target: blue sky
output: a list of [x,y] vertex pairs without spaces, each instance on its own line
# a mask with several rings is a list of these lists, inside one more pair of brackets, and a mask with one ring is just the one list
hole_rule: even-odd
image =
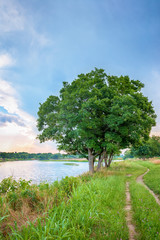
[[105,69],[106,73],[114,75],[128,75],[133,79],[142,81],[145,85],[143,92],[153,103],[157,116],[157,126],[153,128],[152,134],[160,135],[160,42],[160,0],[138,0],[59,0],[0,0],[0,141],[1,151],[56,152],[56,145],[50,142],[39,144],[38,140],[35,140],[37,134],[36,123],[37,113],[40,102],[43,103],[50,94],[57,95],[62,86],[62,81],[73,81],[78,74],[88,72],[96,67]]

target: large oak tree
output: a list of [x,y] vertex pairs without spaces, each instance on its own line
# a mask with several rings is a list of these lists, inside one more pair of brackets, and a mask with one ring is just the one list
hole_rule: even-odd
[[80,153],[87,157],[89,164],[89,169],[92,173],[94,170],[94,164],[95,158],[99,158],[98,169],[99,169],[104,158],[105,161],[105,165],[109,167],[114,154],[118,152],[121,149],[132,146],[137,146],[148,139],[151,128],[155,125],[155,120],[156,116],[151,102],[142,94],[141,89],[145,86],[139,81],[132,80],[127,76],[110,76],[105,73],[103,69],[96,69],[86,74],[81,74],[71,83],[64,82],[61,90],[59,96],[51,96],[39,107],[37,125],[40,132],[38,136],[41,142],[49,140],[54,140],[57,142],[59,150],[63,150],[69,153]]

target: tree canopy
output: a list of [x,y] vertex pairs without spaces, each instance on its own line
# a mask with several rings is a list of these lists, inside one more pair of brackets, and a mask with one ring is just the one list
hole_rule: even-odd
[[154,157],[159,157],[160,155],[160,137],[158,136],[153,136],[149,138],[145,143],[140,146],[136,147],[132,147],[131,150],[131,155],[133,155],[135,157],[142,158],[142,159]]
[[45,102],[40,105],[38,113],[37,126],[40,133],[38,137],[41,143],[48,140],[54,140],[57,142],[59,150],[64,150],[69,153],[73,154],[78,153],[83,154],[89,161],[89,169],[92,173],[94,170],[94,161],[97,156],[99,160],[98,168],[100,168],[101,162],[105,159],[105,165],[109,166],[114,154],[118,154],[120,150],[131,146],[137,146],[148,139],[151,127],[155,125],[155,120],[156,116],[151,102],[142,94],[141,90],[144,86],[139,80],[132,80],[127,76],[119,76],[121,77],[107,75],[104,70],[95,68],[96,69],[86,74],[80,74],[72,83],[63,82],[63,87],[60,91],[59,97],[57,96],[49,96]]

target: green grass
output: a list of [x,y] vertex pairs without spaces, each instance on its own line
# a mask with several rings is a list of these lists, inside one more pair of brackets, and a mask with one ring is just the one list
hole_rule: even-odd
[[154,191],[154,192],[160,196],[160,167],[159,165],[155,165],[147,174],[147,175],[144,176],[144,181],[148,187]]
[[64,178],[60,182],[56,181],[52,184],[42,183],[39,185],[32,185],[28,182],[23,180],[17,182],[12,179],[4,180],[0,185],[0,239],[18,240],[22,239],[27,240],[59,239],[74,240],[92,239],[97,240],[107,239],[112,240],[128,239],[128,231],[125,218],[125,187],[126,181],[130,181],[130,186],[134,220],[139,240],[151,239],[160,239],[159,231],[160,229],[160,208],[155,201],[152,195],[145,189],[143,185],[136,183],[136,178],[145,172],[149,167],[150,171],[145,177],[145,181],[152,182],[152,188],[155,192],[158,188],[159,180],[158,176],[160,172],[160,167],[149,162],[143,161],[125,161],[121,162],[114,162],[109,169],[105,169],[92,175],[86,173],[77,178],[71,177]]
[[41,218],[35,224],[30,224],[26,227],[23,228],[21,232],[14,230],[8,239],[24,239],[28,240],[33,239],[72,239],[76,240],[87,239],[128,239],[128,231],[125,220],[125,213],[124,209],[125,203],[125,181],[123,177],[113,176],[107,179],[101,178],[92,180],[86,184],[83,184],[76,189],[73,193],[72,198],[69,199],[67,204],[63,202],[56,208],[50,209],[45,219]]
[[137,229],[139,233],[139,238],[137,239],[144,240],[152,240],[152,239],[156,240],[160,239],[160,207],[156,202],[154,198],[149,192],[149,191],[142,186],[142,185],[132,181],[130,185],[132,203],[134,220],[136,224]]
[[[113,171],[114,175],[115,174],[126,176],[126,180],[130,180],[129,181],[134,179],[134,180],[140,175],[144,173],[147,169],[147,167],[139,164],[139,162],[135,161],[124,161],[120,162],[116,162],[112,163],[111,167],[110,167],[109,171]],[[128,175],[131,175],[129,178]]]
[[153,164],[152,162],[144,161],[138,161],[137,163],[140,165],[145,167],[150,170],[143,178],[145,184],[152,190],[157,194],[160,196],[160,165]]

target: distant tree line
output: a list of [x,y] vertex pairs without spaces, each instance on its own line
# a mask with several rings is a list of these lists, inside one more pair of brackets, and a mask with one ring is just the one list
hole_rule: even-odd
[[52,159],[57,160],[68,158],[73,158],[78,159],[76,158],[81,158],[81,156],[79,155],[73,155],[57,153],[54,154],[50,153],[35,153],[19,152],[0,152],[0,158],[3,160],[9,159],[18,160],[35,160],[33,159],[42,160],[48,160]]
[[153,136],[149,138],[149,140],[140,146],[136,148],[132,147],[130,150],[126,151],[124,155],[124,159],[128,158],[132,158],[137,157],[142,159],[155,157],[159,157],[160,155],[160,136]]

